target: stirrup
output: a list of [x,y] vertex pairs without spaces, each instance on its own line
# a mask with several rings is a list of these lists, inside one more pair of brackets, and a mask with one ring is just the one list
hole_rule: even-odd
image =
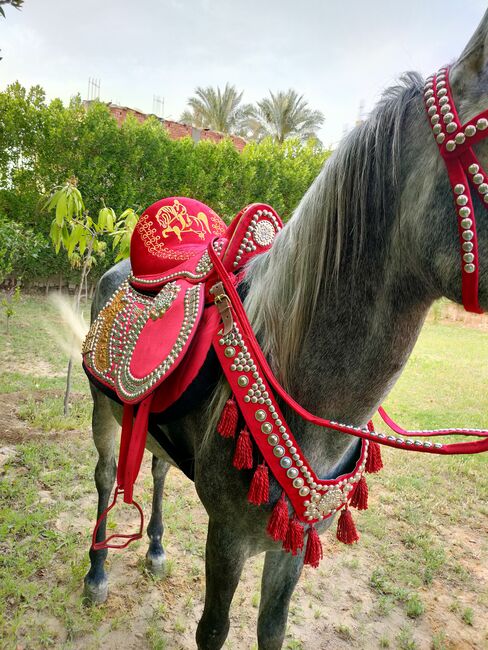
[[[122,549],[127,547],[132,542],[142,538],[144,523],[144,515],[141,507],[136,501],[132,500],[132,504],[139,513],[140,519],[140,524],[139,531],[135,533],[129,534],[114,533],[98,543],[96,539],[98,531],[103,521],[107,518],[108,514],[115,506],[119,495],[124,493],[124,488],[117,486],[115,490],[113,501],[102,513],[98,519],[93,531],[92,538],[92,550],[115,549]],[[125,542],[120,544],[110,543],[113,540],[125,540]]]

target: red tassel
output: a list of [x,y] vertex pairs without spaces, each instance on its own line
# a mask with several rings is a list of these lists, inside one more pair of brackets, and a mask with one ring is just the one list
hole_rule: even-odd
[[253,451],[252,444],[248,429],[242,429],[238,438],[232,464],[239,470],[246,469],[251,469],[253,466]]
[[269,499],[269,475],[267,466],[265,462],[259,464],[254,473],[248,494],[248,500],[251,504],[260,505],[267,503]]
[[217,430],[220,435],[225,438],[234,437],[237,428],[238,418],[239,415],[237,405],[232,395],[227,401],[223,409],[221,416],[217,425]]
[[366,462],[365,469],[367,473],[374,473],[378,472],[383,468],[383,464],[381,454],[380,445],[374,441],[370,441],[368,449],[368,456]]
[[356,488],[350,501],[350,505],[360,510],[366,510],[368,507],[368,488],[366,480],[364,475],[360,480]]
[[283,491],[282,494],[275,506],[267,525],[267,532],[275,542],[279,540],[284,541],[286,537],[288,525],[288,508],[285,497],[285,493]]
[[346,506],[346,508],[342,510],[338,523],[337,530],[337,539],[342,542],[346,544],[351,544],[359,540],[359,536],[356,529],[350,510]]
[[290,517],[285,539],[283,543],[283,549],[287,552],[291,552],[294,557],[303,549],[304,543],[304,529],[295,515],[291,519]]
[[304,564],[317,568],[320,562],[323,557],[323,553],[322,544],[319,536],[314,526],[315,525],[311,525],[308,531],[308,536],[304,560]]

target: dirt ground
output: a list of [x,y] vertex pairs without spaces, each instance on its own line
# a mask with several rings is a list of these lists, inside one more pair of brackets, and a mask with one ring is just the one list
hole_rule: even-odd
[[[425,614],[411,620],[400,605],[394,602],[383,608],[370,583],[372,557],[370,545],[358,544],[351,548],[338,544],[331,534],[323,538],[325,557],[318,571],[306,568],[293,598],[285,647],[322,650],[345,650],[351,648],[374,648],[482,650],[488,648],[485,610],[471,593],[462,596],[462,604],[475,612],[477,625],[463,625],[452,608],[452,594],[445,582],[435,581],[420,594],[426,605]],[[80,636],[71,647],[117,650],[122,646],[127,649],[161,648],[184,650],[195,648],[194,633],[203,606],[204,588],[204,548],[206,516],[191,482],[175,470],[171,470],[167,481],[165,510],[171,514],[177,509],[185,530],[178,530],[171,524],[164,540],[168,561],[168,575],[157,580],[144,570],[145,543],[124,551],[111,552],[108,563],[110,576],[110,594],[99,626],[93,633]],[[259,598],[259,586],[262,558],[258,557],[248,563],[235,597],[231,613],[231,627],[226,648],[254,648]],[[4,423],[0,444],[0,467],[15,451],[14,443],[36,440],[47,435],[30,428],[12,412],[12,401],[22,403],[22,395],[1,395],[0,400],[0,422]],[[459,527],[441,531],[446,545],[479,573],[478,580],[485,590],[488,582],[488,569],[474,534]],[[86,495],[58,515],[55,526],[60,533],[77,532],[88,548],[94,497]],[[39,619],[48,624],[57,639],[56,647],[64,647],[68,634],[61,619],[38,612]],[[64,445],[76,438],[83,447],[91,444],[87,432],[72,432],[48,437],[50,443]],[[146,458],[139,484],[150,488],[149,458]],[[40,504],[53,502],[60,496],[43,489],[39,494]],[[370,509],[382,500],[381,489],[374,489],[371,495]],[[74,608],[81,600],[81,585],[70,597]],[[36,647],[19,643],[18,650]],[[49,572],[61,571],[62,567],[50,566]],[[487,530],[479,531],[486,538]]]

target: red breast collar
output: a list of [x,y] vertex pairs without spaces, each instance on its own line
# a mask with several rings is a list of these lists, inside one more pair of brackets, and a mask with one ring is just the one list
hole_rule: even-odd
[[456,109],[449,81],[449,67],[443,67],[437,73],[427,78],[424,93],[425,105],[435,139],[447,170],[457,212],[461,260],[462,286],[462,294],[463,304],[466,310],[477,313],[484,313],[479,304],[478,293],[479,264],[476,225],[474,210],[469,183],[476,189],[484,203],[488,208],[488,176],[473,150],[473,145],[488,136],[488,109],[483,111],[462,126]]

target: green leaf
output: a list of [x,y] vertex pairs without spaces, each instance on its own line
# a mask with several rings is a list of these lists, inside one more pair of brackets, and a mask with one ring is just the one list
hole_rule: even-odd
[[57,202],[56,207],[56,221],[59,226],[63,225],[66,214],[67,205],[66,201],[66,197],[65,193],[61,193]]

